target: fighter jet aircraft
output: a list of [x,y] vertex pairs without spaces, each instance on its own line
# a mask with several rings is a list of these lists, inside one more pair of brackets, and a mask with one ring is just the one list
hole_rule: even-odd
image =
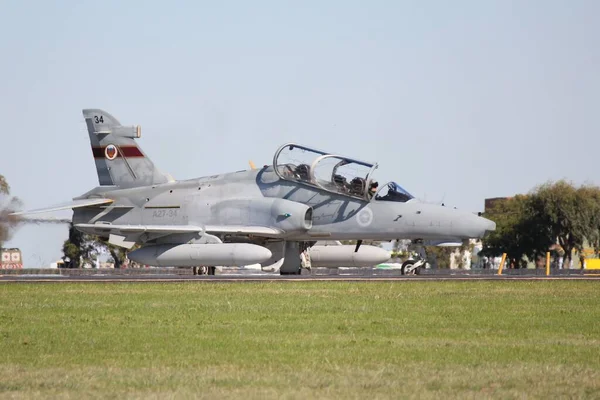
[[323,246],[330,249],[320,253],[321,260],[351,265],[374,265],[389,260],[390,253],[375,247],[361,246],[362,240],[427,239],[455,242],[470,238],[480,238],[495,228],[495,223],[472,213],[418,201],[395,181],[379,186],[372,176],[378,165],[293,143],[284,144],[275,151],[272,165],[261,168],[177,181],[158,170],[136,142],[141,136],[141,128],[137,126],[123,126],[108,112],[98,109],[83,110],[98,176],[99,185],[67,203],[44,209],[17,213],[25,214],[72,209],[74,227],[83,232],[109,238],[110,243],[127,248],[141,243],[141,248],[128,253],[129,260],[152,266],[207,267],[260,264],[264,270],[278,271],[282,274],[299,274],[301,270],[301,254],[319,241],[357,240],[357,246]]

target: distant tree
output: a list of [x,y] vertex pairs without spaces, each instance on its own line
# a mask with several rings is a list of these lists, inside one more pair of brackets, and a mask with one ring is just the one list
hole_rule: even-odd
[[127,249],[117,246],[108,243],[108,239],[102,238],[98,238],[99,242],[103,244],[105,249],[111,254],[111,257],[114,264],[114,268],[118,269],[122,267],[126,259]]
[[573,250],[582,251],[586,239],[592,243],[598,243],[598,213],[600,206],[598,201],[600,197],[598,188],[590,186],[584,186],[577,188],[569,182],[562,180],[555,183],[547,183],[537,187],[530,198],[530,205],[532,214],[538,223],[546,227],[551,238],[557,241],[564,251],[563,260],[564,266],[571,261]]
[[[93,265],[101,252],[105,251],[109,253],[115,268],[122,268],[127,258],[127,253],[140,247],[139,245],[135,245],[130,249],[126,249],[109,243],[107,238],[102,238],[98,236],[83,233],[74,228],[71,222],[69,229],[69,236],[63,245],[63,249],[65,264],[68,268],[80,268],[87,263]],[[65,261],[68,257],[69,261]]]
[[472,252],[474,246],[467,241],[465,241],[459,246],[424,246],[424,249],[427,256],[427,259],[439,269],[451,268],[451,259],[454,252],[459,254],[458,268],[464,268],[463,255],[466,252]]
[[70,223],[69,228],[68,238],[63,244],[63,250],[65,265],[68,268],[80,268],[87,263],[93,265],[98,254],[98,247],[93,236],[81,232],[74,227],[72,223]]
[[10,187],[5,178],[3,175],[0,175],[0,194],[9,195],[10,193]]
[[94,237],[94,240],[96,240],[99,246],[103,248],[110,253],[112,260],[114,264],[114,268],[122,268],[127,258],[128,252],[132,251],[141,247],[140,245],[136,244],[131,249],[127,249],[119,246],[114,245],[109,243],[107,238]]
[[593,248],[596,254],[600,256],[600,188],[592,186],[585,186],[580,188],[581,196],[586,199],[581,211],[583,214],[581,219],[588,222],[585,227],[586,230],[585,237],[588,242]]
[[408,239],[397,239],[393,241],[392,250],[392,258],[397,258],[395,257],[401,258],[405,257],[408,253],[409,246],[410,246],[412,241]]
[[493,207],[485,212],[484,216],[496,222],[496,230],[483,239],[483,249],[480,255],[491,257],[496,257],[506,252],[508,261],[517,264],[514,266],[524,266],[526,262],[525,257],[533,260],[547,251],[554,242],[547,224],[542,215],[538,214],[533,207],[535,203],[530,195],[518,195],[514,197],[496,201]]
[[424,248],[427,255],[427,259],[439,269],[446,269],[450,268],[450,260],[451,254],[457,249],[454,247],[426,246],[424,247]]
[[20,207],[21,203],[19,199],[10,195],[10,187],[7,181],[3,175],[0,175],[0,247],[2,247],[4,242],[9,241],[14,230],[20,221],[18,217],[9,215],[15,211]]
[[493,208],[486,211],[484,216],[496,222],[496,230],[488,235],[484,240],[482,255],[497,256],[506,252],[508,260],[521,264],[525,263],[524,256],[533,262],[544,256],[557,242],[560,246],[560,250],[552,250],[553,254],[562,256],[565,264],[570,262],[573,250],[582,251],[586,241],[595,247],[596,252],[600,251],[600,188],[593,186],[575,187],[572,183],[562,180],[557,182],[549,182],[539,186],[526,195],[520,195],[513,198],[497,201]]

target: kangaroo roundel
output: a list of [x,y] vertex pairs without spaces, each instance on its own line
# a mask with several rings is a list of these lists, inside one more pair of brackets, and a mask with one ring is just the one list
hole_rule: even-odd
[[118,153],[117,154],[117,149],[115,145],[111,144],[109,144],[105,149],[105,155],[108,160],[114,160],[116,157]]
[[370,225],[373,219],[373,213],[371,209],[369,208],[363,208],[356,216],[357,223],[362,227],[366,227]]

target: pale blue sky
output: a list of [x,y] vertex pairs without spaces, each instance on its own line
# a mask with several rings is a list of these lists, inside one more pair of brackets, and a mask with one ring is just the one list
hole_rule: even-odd
[[[104,108],[125,124],[142,124],[141,145],[159,168],[180,179],[244,169],[249,158],[257,164],[270,163],[278,145],[293,141],[379,163],[379,181],[395,180],[419,198],[474,211],[482,211],[484,198],[525,192],[546,180],[563,178],[600,183],[598,172],[600,84],[600,1],[493,1],[221,1],[217,2],[89,1],[0,1],[0,125],[3,131],[0,170],[28,209],[66,201],[98,184],[81,108]],[[59,258],[67,227],[55,226],[23,226],[8,245],[22,248],[27,267],[45,265]]]

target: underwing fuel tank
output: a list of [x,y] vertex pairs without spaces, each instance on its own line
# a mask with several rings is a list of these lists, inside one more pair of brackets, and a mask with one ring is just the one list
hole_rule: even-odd
[[367,245],[362,245],[356,253],[354,245],[336,245],[326,246],[314,245],[310,250],[311,267],[318,267],[334,268],[339,267],[367,267],[376,265],[384,262],[390,260],[391,256],[390,252],[378,247]]
[[263,247],[257,245],[244,243],[222,243],[218,244],[170,244],[146,246],[128,254],[128,258],[133,261],[142,264],[162,267],[169,266],[182,267],[205,266],[239,266],[253,264],[263,262],[269,259],[272,255],[271,251]]

